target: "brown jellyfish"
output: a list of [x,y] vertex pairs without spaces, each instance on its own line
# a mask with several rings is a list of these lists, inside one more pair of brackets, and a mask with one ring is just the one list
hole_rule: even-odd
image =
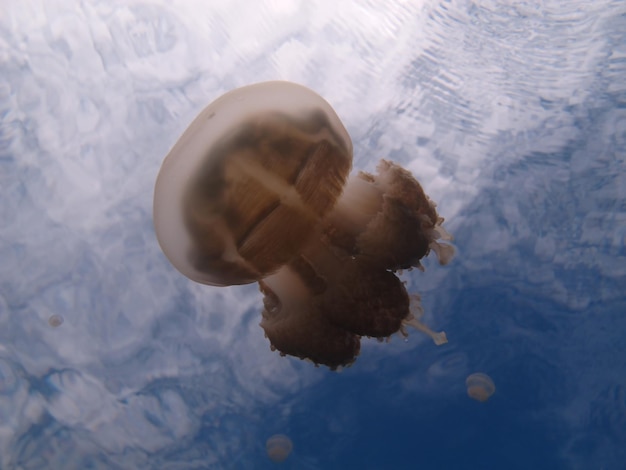
[[293,445],[291,439],[285,435],[281,434],[277,434],[270,437],[266,442],[266,450],[269,458],[274,462],[279,463],[285,461],[290,454],[293,448]]
[[466,381],[467,393],[470,398],[482,402],[487,401],[495,391],[495,385],[492,379],[487,374],[481,373],[473,373],[467,377]]
[[352,161],[352,141],[330,104],[312,90],[290,82],[272,81],[236,89],[217,99],[199,114],[165,158],[156,182],[154,198],[154,222],[157,238],[166,256],[181,273],[199,283],[220,286],[258,282],[264,297],[261,325],[275,350],[334,368],[353,363],[359,353],[361,336],[386,338],[410,325],[431,336],[437,345],[446,342],[445,333],[433,332],[419,321],[423,313],[417,295],[409,295],[395,272],[402,269],[421,268],[420,260],[434,250],[441,264],[446,264],[454,254],[452,246],[438,241],[452,239],[441,226],[443,219],[412,174],[394,163],[382,159],[375,174],[360,172],[349,177]]
[[50,327],[56,328],[60,326],[61,326],[64,321],[63,317],[61,315],[57,314],[52,314],[48,319],[48,323]]

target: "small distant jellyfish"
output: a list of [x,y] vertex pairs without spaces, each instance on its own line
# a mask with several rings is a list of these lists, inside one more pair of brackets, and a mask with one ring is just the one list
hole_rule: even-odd
[[269,458],[274,462],[279,463],[285,461],[288,457],[293,449],[293,445],[291,439],[285,435],[281,434],[277,434],[272,436],[267,440],[266,445],[266,450]]
[[54,314],[49,317],[48,322],[49,326],[53,327],[54,328],[59,327],[64,321],[63,317],[62,316],[57,314]]
[[197,282],[220,287],[257,282],[264,297],[261,324],[273,350],[334,368],[353,364],[360,351],[360,340],[362,336],[384,339],[398,332],[405,336],[408,325],[428,334],[437,345],[447,342],[445,332],[434,332],[421,322],[423,311],[417,294],[409,294],[395,272],[413,267],[423,270],[420,260],[433,250],[441,264],[447,264],[455,252],[435,206],[411,173],[391,161],[381,160],[375,173],[361,172],[350,175],[353,148],[351,138],[330,104],[310,89],[290,82],[275,81],[256,84],[230,91],[206,107],[182,135],[163,162],[154,189],[154,225],[157,238],[165,255],[182,274]]
[[492,379],[487,375],[483,373],[473,373],[467,377],[466,382],[468,396],[473,399],[481,402],[485,402],[492,396],[495,391],[495,385]]

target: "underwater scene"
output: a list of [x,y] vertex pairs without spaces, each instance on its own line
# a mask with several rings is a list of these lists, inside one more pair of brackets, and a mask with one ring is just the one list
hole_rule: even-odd
[[0,469],[373,469],[626,469],[626,3],[622,0],[409,0],[405,1],[243,0],[4,0],[0,20]]

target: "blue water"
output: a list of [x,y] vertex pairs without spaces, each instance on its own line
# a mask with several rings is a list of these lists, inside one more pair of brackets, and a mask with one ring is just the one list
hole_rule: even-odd
[[[307,469],[529,469],[626,469],[626,4],[622,1],[535,1],[307,2],[303,1],[229,2],[49,2],[4,2],[0,24],[0,468],[13,469],[219,469],[278,468]],[[221,288],[198,285],[177,273],[160,251],[152,225],[152,190],[163,158],[195,115],[217,96],[236,87],[271,79],[293,80],[314,89],[332,104],[353,138],[356,168],[371,171],[380,157],[393,159],[412,171],[438,206],[458,252],[452,264],[441,267],[431,254],[423,271],[404,272],[408,291],[421,294],[427,325],[446,331],[449,343],[438,347],[418,332],[383,343],[365,339],[356,364],[338,373],[271,351],[260,327],[261,295],[255,285]],[[487,373],[495,382],[496,393],[484,404],[468,398],[464,379],[473,372]],[[290,436],[294,449],[283,464],[268,459],[265,441],[275,433]]]

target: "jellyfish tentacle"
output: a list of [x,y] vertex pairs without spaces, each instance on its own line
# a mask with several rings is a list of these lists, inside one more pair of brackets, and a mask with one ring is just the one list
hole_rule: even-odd
[[449,263],[454,256],[455,250],[453,246],[448,244],[440,243],[436,241],[430,241],[429,248],[434,251],[440,264],[445,265]]
[[409,337],[405,327],[409,326],[429,336],[437,346],[445,344],[448,342],[446,334],[444,331],[436,332],[432,330],[421,321],[424,314],[424,310],[421,304],[421,297],[417,294],[410,294],[410,314],[403,320],[400,332],[403,337]]

